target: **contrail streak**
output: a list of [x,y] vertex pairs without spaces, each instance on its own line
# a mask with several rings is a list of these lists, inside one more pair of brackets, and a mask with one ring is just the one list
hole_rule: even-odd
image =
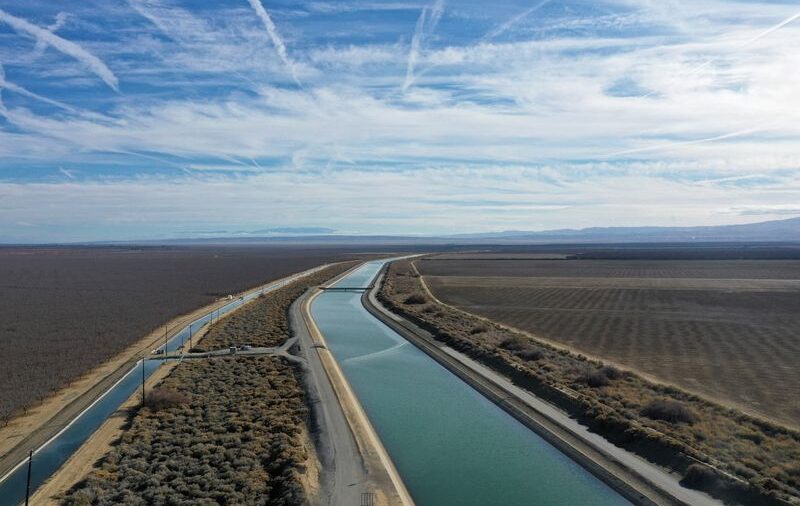
[[[70,112],[76,113],[80,112],[76,109],[63,103],[53,100],[30,91],[25,88],[14,83],[10,82],[5,79],[5,73],[1,64],[0,67],[0,93],[4,89],[48,104]],[[0,109],[5,110],[4,106],[0,100]]]
[[[68,16],[65,12],[61,12],[57,14],[55,22],[47,27],[46,29],[51,32],[54,33],[60,29],[65,25]],[[46,49],[48,45],[43,40],[37,39],[34,49],[33,54],[34,59],[41,57]]]
[[295,66],[291,59],[289,58],[285,44],[277,29],[272,19],[262,4],[260,0],[249,0],[250,4],[264,25],[280,59],[289,70],[293,79],[298,86],[302,86],[296,74]]
[[543,0],[538,4],[520,13],[486,33],[480,40],[482,42],[492,39],[502,34],[526,17],[535,12],[552,0]]
[[404,93],[413,84],[415,69],[422,46],[426,37],[432,33],[439,21],[444,11],[444,0],[436,0],[432,5],[423,7],[415,27],[415,31],[412,37],[411,46],[408,57],[406,76],[402,89]]
[[3,102],[2,93],[4,88],[3,83],[5,83],[5,74],[4,67],[0,63],[0,115],[6,117],[7,110]]
[[[800,11],[775,25],[761,32],[755,36],[733,47],[733,50],[740,50],[752,44],[783,27],[800,18]],[[717,61],[718,57],[710,58],[699,65],[691,69],[688,73],[683,75],[682,77],[692,76],[706,67]],[[653,90],[639,98],[646,98],[656,93],[657,91]],[[667,87],[668,87],[676,81],[676,78],[674,78],[668,82]]]
[[680,142],[669,143],[625,150],[605,155],[608,157],[615,157],[629,154],[646,152],[664,150],[673,148],[700,144],[718,141],[747,135],[764,129],[767,125],[760,125],[760,126],[711,137]]
[[111,88],[116,91],[119,91],[117,78],[104,62],[75,43],[62,38],[47,30],[33,24],[23,19],[12,15],[0,9],[0,22],[5,23],[12,27],[15,31],[26,33],[34,37],[37,41],[41,41],[63,53],[74,58],[82,63],[105,82]]
[[62,168],[64,167],[59,167],[59,172],[60,172],[64,175],[71,180],[75,180],[75,177],[72,171]]
[[154,8],[163,9],[163,6],[158,3],[150,2],[146,0],[142,1],[138,0],[128,0],[128,4],[140,15],[149,21],[159,29],[164,34],[171,39],[176,40],[176,36],[172,32],[170,28],[160,17],[153,14],[152,9]]

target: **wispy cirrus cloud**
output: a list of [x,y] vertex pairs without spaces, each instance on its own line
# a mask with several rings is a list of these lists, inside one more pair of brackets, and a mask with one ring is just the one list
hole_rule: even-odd
[[[492,4],[430,2],[373,2],[259,3],[273,24],[275,39],[253,3],[236,0],[200,4],[186,0],[131,0],[91,9],[80,3],[29,8],[27,0],[9,0],[4,9],[101,57],[125,85],[126,94],[96,93],[96,77],[49,43],[39,58],[30,58],[30,33],[0,25],[4,117],[0,117],[0,223],[24,219],[8,207],[12,201],[46,227],[47,217],[34,207],[49,192],[85,196],[76,214],[89,224],[99,216],[139,224],[158,217],[137,206],[152,200],[147,191],[170,201],[168,221],[177,227],[204,220],[212,208],[243,224],[255,211],[271,217],[277,225],[312,224],[322,209],[332,229],[360,231],[448,229],[553,228],[603,224],[604,220],[635,224],[744,222],[756,214],[721,212],[736,205],[774,211],[757,217],[783,217],[800,196],[800,91],[800,56],[793,49],[800,27],[793,19],[796,7],[775,2],[702,0],[690,4],[607,0],[578,5],[557,1],[533,3],[514,0]],[[366,184],[388,189],[367,203],[358,199]],[[139,212],[127,216],[113,201],[132,202]],[[460,222],[463,209],[472,205],[474,219]],[[237,202],[212,198],[215,193],[241,197]],[[289,85],[297,76],[303,88]]]
[[302,86],[297,74],[295,65],[288,55],[285,43],[271,17],[261,2],[261,0],[249,0],[250,4],[257,15],[262,22],[272,42],[279,57],[289,71],[293,79],[298,86]]
[[506,32],[526,18],[552,1],[550,0],[542,0],[542,1],[512,17],[490,30],[481,37],[481,41],[487,41],[497,37]]
[[12,15],[0,9],[0,22],[8,25],[18,32],[24,33],[36,39],[37,43],[44,43],[73,58],[80,62],[104,81],[109,87],[119,92],[119,82],[116,76],[104,62],[77,44],[56,35],[48,29],[44,29],[23,19]]
[[402,88],[405,93],[413,83],[414,79],[414,75],[420,54],[426,40],[434,31],[444,11],[445,4],[445,0],[434,0],[432,4],[427,6],[423,7],[417,20],[411,42],[407,60],[406,74]]

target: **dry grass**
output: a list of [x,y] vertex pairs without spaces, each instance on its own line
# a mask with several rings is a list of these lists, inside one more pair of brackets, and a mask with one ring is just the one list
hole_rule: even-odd
[[[379,295],[385,304],[433,332],[436,338],[505,374],[521,386],[561,407],[613,442],[684,474],[694,462],[703,462],[717,469],[723,486],[714,486],[716,495],[766,503],[785,501],[800,502],[800,433],[718,405],[672,387],[651,383],[636,375],[605,367],[601,363],[510,331],[495,324],[439,304],[435,312],[423,311],[422,306],[404,304],[404,294],[420,291],[420,281],[408,261],[392,263]],[[691,414],[693,423],[688,423],[681,415],[648,417],[643,414],[652,403],[665,401],[682,406]],[[536,350],[541,358],[532,362],[519,356],[520,350]],[[591,386],[587,380],[588,373],[605,377],[600,386]],[[475,334],[471,330],[479,325],[487,325],[488,331]]]

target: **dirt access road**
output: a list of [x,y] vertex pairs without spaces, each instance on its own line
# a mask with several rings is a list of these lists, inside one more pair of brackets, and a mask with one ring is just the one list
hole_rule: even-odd
[[375,505],[413,506],[413,502],[394,467],[332,355],[327,349],[324,339],[310,315],[310,304],[319,291],[312,290],[300,297],[290,308],[290,323],[305,362],[305,373],[310,406],[314,415],[317,450],[322,470],[320,504],[329,506],[362,504],[362,494],[374,494]]

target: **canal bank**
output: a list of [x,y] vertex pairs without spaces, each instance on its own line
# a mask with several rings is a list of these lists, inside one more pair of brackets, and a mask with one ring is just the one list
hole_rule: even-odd
[[371,314],[410,341],[416,346],[546,440],[634,503],[644,505],[682,505],[722,506],[720,502],[701,492],[683,487],[680,483],[680,477],[608,442],[553,406],[517,386],[509,379],[442,343],[437,341],[431,333],[385,308],[377,297],[385,272],[385,267],[381,272],[372,289],[362,295],[362,303]]
[[[631,504],[628,500],[568,457],[368,312],[361,303],[361,292],[329,291],[318,296],[311,306],[312,315],[335,359],[400,474],[416,504],[458,504],[462,506],[494,504],[515,505],[541,504],[554,506],[580,504],[601,506]],[[370,262],[337,283],[338,287],[365,288],[370,286],[385,262]]]

